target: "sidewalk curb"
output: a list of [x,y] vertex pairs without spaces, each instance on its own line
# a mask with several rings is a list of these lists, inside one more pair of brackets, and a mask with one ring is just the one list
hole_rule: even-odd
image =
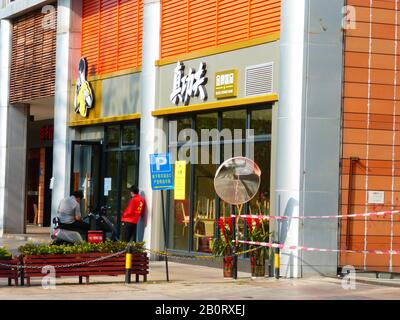
[[[384,282],[384,280],[377,280],[377,281],[365,279],[357,279],[356,282],[359,283],[371,285],[389,287],[393,287],[400,288],[400,280],[398,283],[388,282]],[[392,281],[394,280],[390,280],[388,281]]]
[[9,240],[24,241],[31,242],[35,242],[46,243],[51,241],[51,239],[44,238],[39,236],[39,237],[32,236],[26,235],[19,235],[7,234],[3,234],[0,238],[0,239]]

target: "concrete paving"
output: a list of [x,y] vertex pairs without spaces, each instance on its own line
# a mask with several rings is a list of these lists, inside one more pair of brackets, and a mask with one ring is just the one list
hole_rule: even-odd
[[10,252],[14,255],[18,255],[18,248],[28,242],[37,243],[51,243],[50,232],[50,228],[44,228],[32,227],[28,226],[27,229],[28,233],[24,234],[4,234],[0,239],[0,246],[4,247]]
[[92,277],[90,284],[79,285],[77,277],[57,279],[56,288],[53,290],[41,288],[41,279],[33,279],[31,287],[8,287],[6,280],[0,280],[0,299],[5,300],[21,299],[26,300],[81,300],[91,299],[112,300],[116,299],[129,300],[255,300],[273,300],[277,299],[298,300],[353,300],[376,299],[400,299],[400,291],[398,287],[383,286],[379,283],[374,284],[356,283],[356,290],[346,290],[342,288],[341,279],[329,278],[285,279],[276,280],[268,278],[252,279],[249,274],[240,272],[237,280],[222,278],[222,269],[200,266],[196,266],[173,262],[169,264],[170,274],[170,282],[166,281],[164,261],[150,262],[150,272],[147,284],[142,282],[125,285],[123,276],[117,277]]
[[[385,280],[385,282],[360,277],[355,290],[343,290],[341,279],[333,278],[281,279],[268,278],[252,279],[249,273],[239,272],[237,280],[223,278],[222,268],[218,268],[175,262],[169,262],[170,282],[166,282],[165,265],[164,261],[151,261],[148,282],[142,282],[125,285],[123,276],[115,277],[91,277],[90,284],[79,285],[77,277],[57,279],[55,290],[45,289],[41,286],[41,279],[32,279],[32,287],[8,287],[6,280],[0,278],[0,300],[85,300],[90,299],[113,300],[233,300],[338,300],[400,299],[400,280]],[[7,244],[9,248],[16,248],[25,242],[21,240],[0,239],[0,245]]]

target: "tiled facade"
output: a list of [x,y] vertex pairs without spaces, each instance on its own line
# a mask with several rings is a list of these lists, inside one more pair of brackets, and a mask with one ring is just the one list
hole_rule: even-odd
[[[342,172],[341,181],[341,214],[372,212],[398,209],[400,204],[400,146],[399,71],[398,47],[399,25],[399,5],[397,1],[348,0],[348,4],[356,8],[356,29],[346,30],[345,34],[343,116]],[[341,248],[359,250],[400,250],[400,222],[398,214],[391,217],[342,220],[341,229]],[[340,264],[345,265],[350,264],[362,269],[399,272],[400,268],[400,260],[396,257],[359,254],[342,254]],[[368,200],[368,191],[384,191],[384,203],[375,204]],[[350,170],[350,158],[358,158],[353,163],[352,174]]]

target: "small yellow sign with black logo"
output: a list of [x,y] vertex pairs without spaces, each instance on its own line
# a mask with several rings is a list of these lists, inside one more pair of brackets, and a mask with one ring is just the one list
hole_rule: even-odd
[[215,82],[215,98],[218,99],[237,97],[238,81],[238,71],[236,70],[230,70],[226,71],[218,72],[216,73]]

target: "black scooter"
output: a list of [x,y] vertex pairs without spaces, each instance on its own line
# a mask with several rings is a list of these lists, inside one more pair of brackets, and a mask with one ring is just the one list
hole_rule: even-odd
[[118,241],[119,239],[117,235],[117,231],[114,225],[107,217],[107,210],[112,208],[108,206],[102,206],[99,210],[95,210],[90,212],[83,220],[86,223],[90,225],[90,230],[95,231],[103,231],[104,238],[105,240]]
[[[111,209],[111,207],[104,206],[97,210],[91,210],[87,216],[83,218],[83,222],[87,223],[90,227],[91,231],[103,231],[103,239],[105,240],[118,241],[117,231],[115,227],[107,217],[106,214],[107,210]],[[71,245],[79,243],[83,243],[87,239],[87,235],[80,232],[69,227],[65,224],[61,224],[58,217],[53,219],[54,230],[51,236],[53,240],[52,244],[61,245]]]

